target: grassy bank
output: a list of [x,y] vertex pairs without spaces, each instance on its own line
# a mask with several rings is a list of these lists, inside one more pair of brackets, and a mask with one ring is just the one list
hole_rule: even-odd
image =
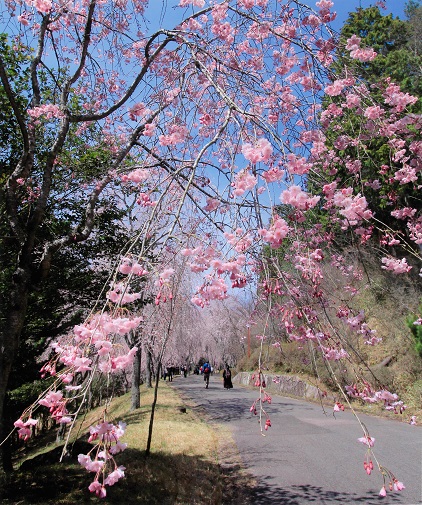
[[[146,457],[145,452],[152,399],[152,389],[142,389],[140,409],[130,413],[130,394],[124,395],[114,400],[108,410],[109,418],[114,421],[124,420],[128,425],[123,441],[127,443],[129,448],[118,456],[118,464],[126,467],[126,478],[112,487],[108,487],[105,502],[111,504],[187,504],[225,504],[236,503],[242,495],[240,503],[248,503],[247,490],[251,482],[247,475],[243,474],[234,445],[229,434],[217,426],[211,425],[192,404],[186,403],[171,386],[161,381],[156,409],[151,454]],[[77,463],[78,447],[74,457],[59,463],[59,450],[55,442],[48,442],[48,438],[40,439],[32,443],[29,451],[16,462],[17,469],[2,486],[1,504],[6,505],[70,505],[90,503],[96,503],[100,500],[87,490],[93,476]],[[102,408],[89,413],[75,432],[81,440],[85,440],[88,427],[102,417]]]

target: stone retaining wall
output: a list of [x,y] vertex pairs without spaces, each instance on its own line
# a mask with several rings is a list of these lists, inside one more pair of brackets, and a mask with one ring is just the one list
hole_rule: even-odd
[[[283,394],[306,399],[315,400],[319,400],[321,396],[321,391],[315,386],[308,383],[298,376],[290,375],[285,375],[263,374],[267,385],[266,390],[283,395]],[[257,373],[251,372],[240,372],[233,378],[233,382],[245,386],[253,386],[256,379],[251,378]]]

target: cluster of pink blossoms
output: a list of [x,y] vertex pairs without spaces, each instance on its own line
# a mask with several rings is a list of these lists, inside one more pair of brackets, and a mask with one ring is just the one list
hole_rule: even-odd
[[[121,347],[114,344],[115,335],[123,336],[138,326],[143,319],[139,317],[114,317],[105,312],[94,316],[88,321],[83,324],[74,326],[73,339],[69,342],[56,342],[51,345],[56,354],[55,362],[43,368],[52,375],[56,375],[56,361],[68,367],[66,371],[60,374],[61,381],[67,384],[71,383],[75,374],[91,371],[93,363],[96,362],[100,371],[104,373],[115,373],[130,366],[137,350],[136,346],[128,352],[123,352]],[[86,349],[90,349],[89,358]]]
[[276,248],[280,247],[284,239],[289,235],[290,229],[285,220],[277,215],[273,215],[273,220],[271,226],[267,229],[258,229],[258,234],[262,237],[264,241],[270,243],[271,247]]
[[363,388],[360,388],[355,384],[345,387],[346,393],[353,398],[361,398],[364,402],[369,403],[383,402],[386,410],[392,411],[398,414],[402,414],[406,410],[406,405],[399,398],[397,394],[384,390],[374,392],[368,382],[364,382]]
[[168,129],[169,133],[165,135],[159,135],[159,141],[162,146],[172,146],[185,141],[188,137],[189,133],[187,128],[185,125],[173,124]]
[[208,197],[206,200],[206,204],[203,208],[204,211],[208,212],[212,212],[217,209],[220,205],[220,201],[217,199]]
[[[391,471],[384,467],[378,465],[381,473],[383,477],[384,483],[379,493],[379,497],[385,497],[387,494],[387,488],[391,491],[399,492],[405,489],[403,482],[399,481],[394,475]],[[364,436],[357,439],[357,441],[367,446],[367,449],[363,465],[366,473],[369,475],[373,472],[374,466],[371,458],[372,450],[374,446],[375,442],[375,438],[372,437],[366,432]],[[386,479],[388,479],[388,483],[387,485]]]
[[[53,348],[57,355],[56,361],[45,365],[42,370],[43,374],[49,373],[59,378],[69,392],[81,390],[82,385],[71,386],[77,373],[84,374],[92,370],[95,359],[98,369],[103,373],[114,373],[131,365],[137,348],[132,348],[127,354],[118,353],[117,349],[121,347],[114,344],[113,336],[118,334],[124,335],[140,324],[141,318],[125,318],[113,317],[105,312],[95,316],[89,321],[74,328],[73,342],[66,344],[53,343]],[[78,462],[89,471],[96,474],[94,480],[89,486],[89,490],[103,499],[106,495],[105,486],[114,484],[123,477],[125,468],[116,464],[114,456],[125,449],[126,445],[119,440],[124,434],[125,424],[121,423],[117,426],[111,423],[103,422],[90,428],[89,442],[97,442],[87,456],[81,453],[78,457]],[[66,407],[72,397],[64,397],[62,391],[56,390],[48,390],[42,398],[37,401],[38,405],[48,407],[51,416],[57,423],[66,424],[71,422],[74,415],[69,414]],[[19,437],[26,440],[32,435],[32,429],[38,421],[29,415],[26,420],[20,419],[13,423],[18,430]],[[56,369],[56,362],[62,363],[66,368],[58,373]],[[91,350],[90,358],[86,354],[87,349]]]
[[155,282],[155,285],[158,289],[155,299],[155,304],[158,305],[162,302],[166,303],[167,299],[171,300],[173,297],[171,286],[171,281],[176,271],[172,268],[167,268],[160,272],[158,278]]
[[266,403],[271,404],[272,398],[267,392],[263,390],[266,386],[266,381],[264,376],[260,370],[256,375],[253,373],[252,378],[255,387],[259,387],[261,389],[261,393],[259,397],[254,401],[250,408],[250,412],[251,412],[255,415],[259,414],[257,408],[259,408],[260,412],[265,415],[264,429],[266,432],[270,426],[271,428],[271,422],[269,417],[263,406]]
[[256,186],[257,182],[257,178],[253,175],[252,175],[248,169],[246,169],[239,172],[235,175],[234,181],[231,186],[234,188],[233,192],[233,196],[241,196],[247,191],[252,190]]
[[[349,78],[345,79],[340,79],[336,80],[331,84],[327,85],[324,89],[325,93],[330,96],[339,96],[342,92],[347,86],[352,86],[355,82],[356,81],[352,78]],[[336,104],[332,104],[330,105],[334,105]]]
[[246,9],[250,9],[254,7],[255,5],[263,7],[267,6],[268,0],[238,0],[237,4],[238,4],[239,7],[242,7]]
[[287,156],[288,161],[287,164],[287,169],[291,175],[301,175],[308,174],[311,168],[312,168],[312,164],[308,162],[306,158],[298,156],[290,152]]
[[106,295],[109,300],[118,305],[124,305],[133,302],[142,297],[141,293],[131,293],[129,287],[125,283],[121,282],[116,282],[118,283],[113,283],[111,287],[112,289],[108,291]]
[[129,116],[131,120],[139,120],[137,119],[142,118],[146,117],[151,114],[151,110],[146,107],[144,103],[140,102],[131,107],[129,110]]
[[387,258],[388,257],[384,257],[380,260],[383,264],[381,268],[388,270],[396,274],[401,274],[409,272],[412,268],[412,266],[408,265],[406,258],[399,259],[391,257]]
[[335,193],[333,197],[333,204],[341,209],[339,211],[346,219],[343,225],[346,228],[351,225],[355,225],[364,220],[368,220],[372,218],[373,214],[368,208],[368,205],[365,197],[359,194],[353,195],[353,188],[345,188]]
[[144,276],[149,273],[136,259],[129,257],[123,257],[120,264],[119,268],[119,272],[125,275],[133,274],[139,276]]
[[130,181],[136,183],[142,183],[146,181],[150,176],[150,172],[144,169],[136,169],[126,174],[121,175],[121,179],[123,183],[124,182]]
[[25,441],[29,439],[32,435],[32,427],[33,427],[37,424],[38,420],[30,417],[24,422],[22,419],[18,419],[18,420],[14,422],[14,427],[18,429],[18,434],[19,438],[24,440]]
[[65,116],[64,115],[59,106],[52,104],[41,105],[36,107],[32,109],[27,110],[28,115],[33,119],[38,119],[44,117],[47,119],[59,119]]
[[[221,276],[227,273],[234,289],[245,286],[247,282],[246,278],[242,270],[246,262],[246,256],[242,254],[238,254],[233,260],[227,261],[220,259],[218,251],[210,246],[206,248],[199,247],[192,249],[186,248],[181,251],[182,256],[192,257],[192,261],[188,264],[192,272],[204,272],[210,269],[214,270],[215,274],[209,274],[205,276],[203,284],[197,288],[196,293],[191,300],[195,305],[202,307],[209,304],[210,300],[223,300],[227,298],[228,286]],[[242,251],[250,245],[250,237],[243,235],[242,229],[238,229],[236,234],[230,234],[226,237],[238,252]]]
[[47,14],[51,11],[52,7],[52,0],[25,0],[25,3],[30,7],[34,7],[38,12],[43,14]]
[[261,162],[268,162],[272,154],[273,150],[271,145],[267,139],[261,138],[256,141],[254,145],[247,143],[243,144],[241,151],[245,158],[253,164]]
[[390,83],[385,90],[383,94],[385,104],[392,106],[394,112],[402,112],[407,106],[415,104],[418,100],[418,97],[410,95],[409,93],[405,93],[400,90],[400,86],[394,83]]
[[199,7],[203,7],[205,4],[205,0],[180,0],[179,5],[181,7],[185,7],[190,5]]
[[337,312],[337,318],[344,320],[348,327],[354,331],[359,335],[362,335],[364,339],[364,343],[367,345],[375,345],[381,342],[382,338],[376,336],[376,330],[371,329],[365,321],[365,314],[363,310],[354,316],[349,309],[344,307],[340,307]]
[[[95,442],[95,444],[88,454],[78,454],[78,461],[87,471],[95,473],[94,481],[89,485],[89,490],[101,498],[106,498],[106,486],[112,486],[119,480],[124,477],[124,473],[125,467],[117,465],[114,459],[115,455],[125,450],[128,445],[119,441],[120,438],[124,435],[126,424],[121,422],[117,426],[112,423],[103,422],[90,428],[90,433],[89,442]],[[95,457],[92,459],[91,454]]]
[[291,187],[283,191],[280,197],[281,202],[287,205],[291,205],[297,209],[302,210],[307,210],[312,208],[316,206],[320,199],[320,196],[315,196],[311,197],[307,192],[303,191],[300,187],[296,185],[292,185]]
[[[384,467],[378,464],[379,470],[382,475],[384,482],[379,494],[380,497],[385,497],[387,494],[387,487],[390,491],[399,492],[406,488],[403,483],[397,479],[391,471]],[[367,446],[367,450],[365,456],[363,465],[365,472],[369,475],[373,472],[374,466],[371,457],[372,453],[372,449],[375,443],[375,438],[370,436],[365,428],[365,433],[363,437],[358,438],[357,441]],[[386,479],[388,479],[388,483],[387,485]]]
[[39,400],[38,404],[49,408],[50,414],[52,418],[56,420],[57,423],[66,424],[70,423],[72,421],[72,417],[68,415],[69,413],[66,407],[67,400],[63,397],[63,393],[60,391],[49,391],[43,398]]
[[227,292],[228,288],[223,279],[219,277],[206,276],[205,281],[197,290],[197,294],[192,297],[191,302],[196,305],[203,308],[206,304],[207,306],[211,300],[223,300],[228,298]]
[[281,180],[284,176],[285,175],[285,171],[276,167],[272,167],[261,174],[261,176],[268,184],[274,182]]
[[371,48],[361,48],[360,46],[361,42],[361,38],[355,35],[351,36],[347,41],[346,49],[351,52],[350,53],[351,58],[361,60],[359,61],[365,62],[372,61],[378,54]]
[[224,235],[230,245],[232,245],[237,252],[241,253],[246,251],[252,245],[253,241],[252,237],[250,235],[240,228],[237,228],[234,233],[224,233]]

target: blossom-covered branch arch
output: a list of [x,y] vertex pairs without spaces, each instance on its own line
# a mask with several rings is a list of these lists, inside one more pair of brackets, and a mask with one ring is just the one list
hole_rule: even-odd
[[[331,0],[319,0],[315,10],[298,1],[237,0],[206,3],[202,0],[180,1],[180,7],[192,6],[194,13],[170,29],[159,29],[150,34],[143,17],[148,1],[70,3],[50,0],[8,1],[3,15],[9,17],[15,50],[23,51],[27,39],[37,46],[29,64],[31,104],[26,111],[18,109],[7,65],[1,60],[0,77],[22,133],[22,151],[19,163],[8,173],[5,189],[9,227],[23,246],[17,258],[15,294],[22,303],[11,311],[10,331],[4,338],[6,379],[21,331],[33,269],[48,275],[50,258],[59,248],[85,240],[93,230],[100,195],[109,189],[128,192],[131,203],[138,205],[141,221],[132,241],[123,247],[105,294],[84,323],[74,329],[69,345],[55,344],[56,359],[42,370],[58,375],[58,382],[15,424],[25,438],[33,421],[31,415],[40,404],[51,409],[59,423],[74,419],[60,393],[60,383],[87,391],[94,372],[111,374],[130,364],[135,349],[123,349],[122,338],[142,321],[127,308],[141,297],[140,280],[148,283],[157,306],[170,299],[170,270],[166,260],[154,262],[150,257],[163,259],[168,254],[185,256],[192,271],[203,275],[191,302],[203,308],[214,300],[225,300],[231,290],[245,287],[257,278],[261,283],[259,292],[279,319],[289,339],[308,343],[328,361],[350,359],[350,352],[343,347],[344,326],[352,328],[373,345],[377,339],[362,317],[324,291],[325,265],[330,262],[345,276],[345,291],[353,294],[357,277],[332,246],[335,227],[350,231],[360,242],[369,242],[376,222],[376,201],[366,199],[367,185],[361,180],[360,163],[368,136],[383,135],[392,149],[392,166],[382,167],[384,184],[420,184],[421,150],[417,132],[421,120],[407,111],[417,98],[402,93],[392,83],[385,91],[383,104],[373,103],[363,85],[350,76],[331,82],[330,67],[336,43],[328,24],[335,16]],[[75,190],[87,208],[70,233],[39,245],[35,241],[49,199],[59,194],[52,189],[57,178],[72,177],[72,163],[60,165],[60,156],[71,148],[75,137],[84,139],[86,148],[103,148],[109,157],[106,166]],[[354,138],[344,135],[338,123],[338,136],[331,142],[325,130],[352,108],[361,116],[361,128]],[[417,209],[395,206],[392,215],[405,222],[410,232],[405,244],[420,244],[421,224]],[[409,258],[394,258],[397,237],[393,233],[384,242],[383,268],[399,273],[410,272]],[[115,451],[122,429],[104,422],[91,433],[104,445],[98,453]],[[353,37],[346,45],[351,57],[365,61],[375,54]],[[22,186],[36,185],[28,222],[23,221]],[[352,175],[356,183],[344,188],[330,178],[340,165]],[[283,266],[271,255],[261,253],[267,243],[271,250],[283,250]],[[80,462],[89,470],[102,471],[104,466],[84,456]],[[337,99],[321,113],[320,98],[323,93]],[[116,468],[103,484],[113,485],[124,470]],[[342,153],[349,144],[357,149],[353,159],[342,159]],[[329,218],[327,227],[313,221],[321,209]],[[105,491],[97,477],[91,490],[104,497]],[[319,185],[310,191],[308,179],[311,173]],[[45,84],[45,67],[54,85],[50,90]],[[93,124],[101,131],[97,138],[92,133]],[[416,246],[408,248],[420,260]],[[268,399],[261,390],[261,404]],[[73,400],[84,397],[78,391]],[[372,190],[377,181],[368,181]]]

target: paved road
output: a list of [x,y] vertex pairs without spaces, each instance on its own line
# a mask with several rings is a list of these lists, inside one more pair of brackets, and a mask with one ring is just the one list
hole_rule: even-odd
[[214,421],[230,427],[244,465],[259,480],[255,492],[255,504],[260,505],[304,505],[359,504],[368,505],[383,504],[387,505],[397,504],[414,505],[422,503],[421,481],[422,477],[422,428],[405,423],[366,416],[361,417],[371,436],[376,438],[374,450],[380,464],[393,471],[397,478],[407,487],[399,493],[389,493],[384,499],[377,496],[383,483],[379,471],[367,476],[363,466],[365,446],[355,441],[364,434],[351,412],[339,412],[334,419],[331,409],[325,415],[321,406],[276,395],[268,409],[272,425],[265,437],[261,435],[256,416],[250,413],[249,408],[258,395],[255,390],[235,385],[234,390],[225,390],[218,376],[211,376],[209,389],[205,389],[202,377],[194,375],[187,378],[176,377],[172,384],[183,394],[205,409]]

